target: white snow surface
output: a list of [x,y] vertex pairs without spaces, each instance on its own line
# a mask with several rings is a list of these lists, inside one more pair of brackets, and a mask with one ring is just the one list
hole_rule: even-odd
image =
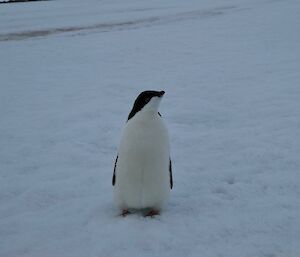
[[[134,256],[169,257],[300,257],[300,63],[300,2],[296,0],[191,0],[187,1],[171,0],[162,1],[136,0],[59,0],[0,5],[0,249],[0,257],[120,257]],[[138,213],[125,218],[118,216],[118,209],[113,205],[111,180],[114,162],[122,128],[136,96],[145,89],[166,90],[160,110],[169,129],[173,164],[174,187],[168,205],[160,216],[146,219]]]

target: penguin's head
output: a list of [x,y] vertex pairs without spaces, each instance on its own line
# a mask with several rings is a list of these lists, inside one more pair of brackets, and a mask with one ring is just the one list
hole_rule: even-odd
[[156,113],[158,112],[158,108],[161,100],[165,92],[166,91],[145,91],[141,93],[138,96],[135,101],[132,109],[128,117],[128,121],[129,120],[138,112],[143,111],[152,111]]

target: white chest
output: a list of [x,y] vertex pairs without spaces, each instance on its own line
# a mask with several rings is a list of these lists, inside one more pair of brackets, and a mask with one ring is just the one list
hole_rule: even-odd
[[169,191],[169,173],[168,169],[170,153],[169,148],[169,142],[167,130],[161,118],[158,114],[149,113],[149,115],[142,113],[145,115],[137,115],[130,120],[126,125],[124,129],[119,149],[119,156],[117,168],[116,183],[116,191],[119,204],[131,207],[138,208],[151,207],[151,205],[161,207],[167,198]]

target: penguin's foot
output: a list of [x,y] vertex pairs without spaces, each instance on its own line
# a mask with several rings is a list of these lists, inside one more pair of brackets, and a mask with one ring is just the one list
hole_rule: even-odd
[[145,217],[151,217],[151,218],[160,214],[159,210],[153,209],[150,210],[150,211],[146,213]]
[[130,211],[125,209],[126,210],[122,210],[122,213],[119,215],[125,217],[129,214],[130,214]]

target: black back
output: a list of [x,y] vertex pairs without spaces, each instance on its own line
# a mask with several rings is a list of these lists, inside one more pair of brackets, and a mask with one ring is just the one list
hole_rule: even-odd
[[156,96],[159,97],[163,96],[165,92],[163,91],[145,91],[141,93],[140,93],[136,100],[135,101],[132,109],[128,117],[128,118],[127,122],[129,120],[147,104],[151,99],[151,98]]

